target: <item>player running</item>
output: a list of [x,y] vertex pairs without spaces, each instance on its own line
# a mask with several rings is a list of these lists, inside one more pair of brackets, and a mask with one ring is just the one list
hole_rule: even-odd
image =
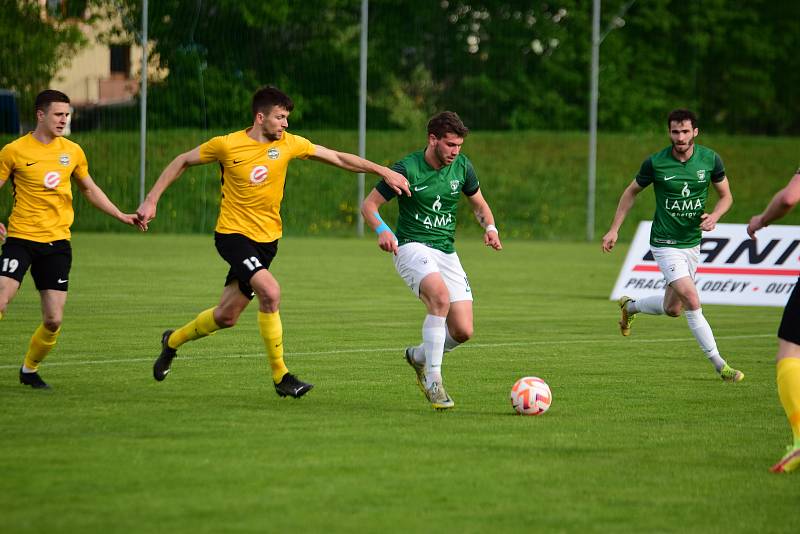
[[393,191],[409,194],[408,183],[404,177],[392,170],[351,154],[335,151],[312,143],[307,139],[287,132],[289,116],[294,107],[292,100],[278,89],[269,86],[257,90],[252,99],[253,125],[247,129],[216,137],[177,157],[166,167],[137,211],[144,224],[155,218],[157,203],[164,191],[190,166],[215,162],[221,166],[221,204],[215,232],[215,243],[218,253],[230,266],[219,304],[202,312],[194,319],[180,328],[166,330],[161,337],[161,352],[153,365],[153,377],[162,382],[169,373],[178,348],[186,343],[209,335],[220,329],[233,327],[253,297],[257,297],[259,305],[258,318],[259,331],[265,345],[275,389],[278,395],[299,398],[312,389],[313,385],[302,381],[288,371],[283,356],[282,324],[279,313],[280,285],[268,269],[278,250],[278,241],[282,236],[281,206],[289,163],[295,158],[321,161],[348,171],[373,173],[382,177]]
[[[630,336],[632,319],[639,313],[677,317],[684,311],[690,330],[719,375],[725,382],[739,382],[745,377],[742,372],[730,367],[719,353],[711,327],[704,316],[694,279],[698,264],[702,231],[712,231],[719,219],[731,208],[733,199],[721,158],[712,150],[693,142],[698,133],[695,113],[680,108],[669,113],[667,122],[672,145],[646,158],[635,179],[622,193],[611,227],[602,240],[603,252],[611,252],[618,238],[618,232],[637,195],[652,183],[656,200],[656,210],[650,234],[651,251],[668,285],[664,294],[634,300],[627,296],[621,297],[618,302],[621,312],[620,328],[623,336]],[[711,213],[704,213],[710,183],[720,197]]]
[[415,370],[417,383],[434,409],[450,409],[455,404],[444,388],[441,369],[444,352],[449,352],[473,336],[473,317],[471,288],[454,247],[457,205],[462,192],[466,195],[480,224],[485,229],[484,243],[498,251],[502,247],[492,213],[480,190],[479,182],[471,163],[460,151],[468,130],[456,113],[445,111],[431,118],[428,124],[428,140],[426,148],[407,156],[391,167],[408,179],[414,194],[410,197],[398,197],[399,213],[396,237],[379,216],[379,207],[396,196],[396,192],[380,181],[362,203],[362,214],[378,236],[378,245],[382,250],[394,253],[395,269],[408,286],[426,306],[427,314],[423,322],[421,344],[405,349],[406,362]]
[[[793,444],[788,446],[786,453],[779,462],[772,466],[771,471],[777,473],[790,472],[800,467],[800,279],[788,299],[778,331],[779,344],[776,360],[776,378],[779,397],[792,430],[794,439]],[[787,186],[777,193],[762,213],[752,217],[747,228],[748,233],[752,239],[756,239],[756,232],[789,213],[800,201],[800,170],[798,170]]]
[[38,94],[35,101],[37,124],[35,130],[6,145],[0,152],[0,189],[8,181],[12,181],[14,201],[6,238],[4,226],[0,223],[0,243],[5,239],[0,256],[0,320],[5,313],[9,303],[15,296],[29,267],[41,300],[42,322],[32,336],[19,373],[20,383],[36,389],[44,389],[49,387],[38,373],[39,365],[55,345],[60,333],[67,293],[72,257],[70,227],[74,218],[71,183],[73,175],[79,189],[93,206],[127,225],[138,225],[136,214],[124,214],[111,202],[90,176],[86,156],[79,145],[63,137],[70,114],[70,100],[64,93],[47,89]]

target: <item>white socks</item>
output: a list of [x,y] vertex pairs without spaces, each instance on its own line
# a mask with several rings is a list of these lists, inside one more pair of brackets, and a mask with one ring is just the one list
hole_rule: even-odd
[[445,341],[447,336],[446,317],[436,316],[428,314],[425,318],[422,329],[422,335],[425,358],[425,365],[426,387],[429,387],[433,381],[442,382],[441,370]]
[[685,314],[689,328],[696,339],[698,343],[718,372],[725,366],[726,362],[720,355],[710,326],[702,313],[702,309],[698,309],[693,311],[686,309]]
[[[410,353],[414,361],[418,363],[424,363],[425,359],[424,344],[421,343],[417,346],[410,348]],[[462,344],[456,340],[450,335],[449,329],[445,328],[446,336],[444,346],[444,353],[450,352]]]
[[453,350],[458,347],[461,343],[455,340],[451,335],[448,329],[445,326],[445,331],[446,335],[444,347],[444,352],[449,352]]
[[[693,311],[689,310],[684,311],[689,328],[700,346],[717,371],[719,372],[726,364],[725,360],[720,356],[711,328],[704,316],[701,308]],[[663,305],[664,301],[663,295],[654,295],[626,303],[628,313],[641,313],[655,315],[661,315],[665,313]]]
[[664,297],[663,295],[655,295],[628,302],[626,306],[629,313],[642,313],[656,315],[661,315],[665,313],[663,305]]

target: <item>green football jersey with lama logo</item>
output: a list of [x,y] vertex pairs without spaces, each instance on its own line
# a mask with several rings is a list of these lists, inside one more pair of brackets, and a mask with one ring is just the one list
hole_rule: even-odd
[[712,182],[719,183],[725,178],[725,170],[721,158],[712,150],[703,146],[695,145],[692,156],[684,163],[674,157],[670,146],[648,157],[643,163],[635,180],[641,188],[653,184],[656,201],[656,208],[650,235],[650,246],[657,247],[691,248],[700,244],[702,233],[700,227],[701,217],[705,210],[709,187]]
[[[410,154],[390,167],[407,178],[412,196],[398,196],[399,214],[395,232],[399,246],[411,242],[418,242],[447,253],[455,252],[454,244],[457,207],[462,192],[468,196],[474,195],[479,189],[479,182],[472,165],[468,158],[462,154],[458,155],[451,164],[436,170],[425,161],[424,149]],[[387,201],[398,195],[384,182],[379,181],[375,187]]]

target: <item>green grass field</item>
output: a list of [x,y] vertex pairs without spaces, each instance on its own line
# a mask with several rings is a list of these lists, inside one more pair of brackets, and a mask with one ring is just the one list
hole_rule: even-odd
[[[773,475],[767,471],[790,441],[790,432],[776,395],[773,359],[780,308],[704,307],[724,356],[747,374],[743,384],[722,384],[697,347],[682,318],[639,317],[631,339],[618,335],[616,308],[607,298],[626,249],[604,256],[599,245],[508,241],[500,254],[484,248],[476,237],[459,241],[459,251],[475,292],[476,338],[445,358],[445,380],[457,408],[442,414],[429,409],[402,357],[404,346],[418,342],[424,310],[398,278],[388,257],[370,239],[286,238],[272,269],[283,288],[282,315],[289,368],[317,387],[302,400],[279,399],[272,390],[252,305],[235,328],[182,347],[167,380],[157,384],[150,375],[162,330],[180,325],[217,301],[226,269],[208,236],[76,234],[73,240],[75,258],[63,331],[57,347],[40,369],[53,390],[36,392],[17,384],[17,371],[28,340],[39,319],[38,297],[29,278],[0,325],[0,531],[9,532],[430,532],[799,532],[800,475]],[[539,418],[514,416],[507,395],[515,379],[533,374],[548,380],[555,399],[549,412]]]
[[[521,239],[577,241],[586,237],[587,162],[588,138],[585,133],[536,131],[478,132],[469,135],[463,149],[476,168],[483,194],[491,206],[502,235]],[[359,201],[356,175],[316,162],[297,161],[290,164],[281,215],[287,236],[346,237],[356,235]],[[735,201],[722,222],[745,223],[764,208],[770,197],[787,183],[798,166],[797,138],[713,135],[704,133],[697,141],[718,151],[725,164]],[[600,133],[598,144],[595,233],[597,239],[607,231],[623,189],[630,184],[646,157],[670,143],[660,124],[658,133]],[[94,131],[77,133],[70,138],[84,146],[94,180],[123,211],[133,212],[139,204],[139,133]],[[220,193],[218,165],[211,164],[190,168],[160,199],[158,224],[153,225],[153,233],[212,233],[218,210]],[[147,189],[173,157],[225,131],[178,130],[156,130],[148,132]],[[367,157],[381,164],[390,165],[407,154],[422,148],[425,138],[423,132],[369,131],[367,141]],[[75,190],[76,231],[124,231],[120,224],[94,208]],[[352,152],[358,151],[357,131],[295,129],[291,130],[325,146]],[[655,208],[654,195],[649,191],[640,196],[630,213],[629,220],[651,219]],[[459,208],[459,234],[478,237],[480,230],[466,201]],[[5,221],[13,201],[10,184],[0,191],[0,220]],[[396,201],[387,205],[382,216],[388,221],[396,220]],[[632,239],[636,224],[625,224],[620,233],[622,241]],[[782,224],[800,224],[800,210],[785,217]],[[367,194],[378,179],[370,174],[365,181]],[[14,138],[0,135],[0,147]],[[716,193],[710,192],[710,203],[716,202]]]

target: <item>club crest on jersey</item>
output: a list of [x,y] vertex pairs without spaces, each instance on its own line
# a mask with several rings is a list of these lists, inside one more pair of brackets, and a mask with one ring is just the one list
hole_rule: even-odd
[[269,159],[274,160],[278,159],[280,155],[279,149],[275,148],[269,148],[267,151],[267,155]]
[[262,183],[266,180],[268,173],[267,167],[259,165],[252,168],[250,175],[250,180],[252,184],[257,185]]
[[706,170],[702,169],[697,171],[697,176],[699,181],[705,181]]
[[451,194],[453,193],[457,193],[459,185],[459,181],[457,180],[451,180],[450,183],[451,190]]
[[51,190],[56,189],[59,184],[61,180],[61,176],[59,172],[55,171],[52,171],[45,174],[43,182],[44,187]]
[[59,158],[59,163],[63,166],[68,166],[70,163],[70,158],[68,154],[61,154]]

